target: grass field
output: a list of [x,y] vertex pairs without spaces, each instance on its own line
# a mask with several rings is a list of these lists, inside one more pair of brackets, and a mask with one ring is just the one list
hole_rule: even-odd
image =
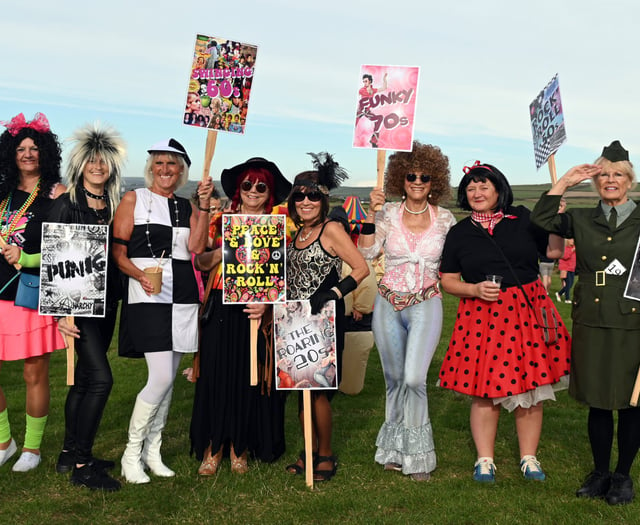
[[[561,392],[557,402],[547,404],[542,438],[538,455],[548,475],[547,482],[525,482],[518,467],[518,450],[513,416],[503,411],[496,446],[497,482],[493,485],[474,483],[471,476],[475,454],[468,423],[469,399],[434,386],[452,327],[458,300],[446,296],[443,336],[428,376],[429,403],[439,463],[430,483],[416,483],[398,473],[386,472],[373,462],[375,437],[384,416],[384,383],[377,352],[371,352],[364,391],[356,396],[337,395],[333,404],[335,415],[334,448],[341,462],[336,476],[330,483],[316,484],[314,491],[307,489],[301,476],[288,475],[284,468],[303,446],[295,412],[296,399],[287,403],[287,453],[275,464],[250,463],[250,472],[244,476],[232,475],[227,461],[214,478],[197,477],[198,462],[189,455],[189,430],[193,385],[178,376],[163,447],[164,461],[178,473],[173,479],[153,479],[148,485],[126,485],[117,493],[94,492],[70,485],[67,476],[55,473],[55,464],[64,433],[63,406],[66,393],[64,352],[57,352],[52,359],[51,376],[52,391],[51,410],[42,448],[43,462],[35,471],[23,474],[11,472],[12,461],[0,468],[0,524],[150,524],[154,523],[333,524],[529,524],[640,523],[640,503],[614,508],[601,501],[578,500],[573,494],[592,465],[585,428],[587,411]],[[94,450],[96,456],[118,460],[126,443],[126,430],[134,399],[147,377],[144,361],[119,358],[111,351],[115,382]],[[24,391],[21,362],[3,364],[0,379],[8,398],[13,434],[20,445],[24,434]],[[558,305],[563,318],[569,322],[569,305]],[[637,479],[637,466],[631,473]]]

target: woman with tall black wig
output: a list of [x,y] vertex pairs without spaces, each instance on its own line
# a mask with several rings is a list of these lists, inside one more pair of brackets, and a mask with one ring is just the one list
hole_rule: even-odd
[[[52,317],[38,315],[37,310],[14,304],[18,285],[18,267],[23,274],[38,275],[40,262],[41,224],[46,221],[51,208],[52,200],[66,190],[60,182],[61,151],[56,135],[51,132],[48,119],[38,112],[30,122],[21,114],[2,124],[8,129],[0,136],[0,235],[3,239],[0,261],[0,363],[5,361],[24,360],[24,377],[26,385],[26,431],[22,454],[11,470],[23,473],[36,468],[41,461],[40,448],[49,409],[49,359],[52,352],[65,346]],[[5,394],[0,387],[0,465],[4,464],[17,450],[16,442],[11,436]]]
[[[65,405],[65,435],[63,447],[55,469],[60,473],[72,471],[71,479],[72,484],[111,491],[120,489],[120,483],[105,472],[104,468],[112,468],[115,462],[96,459],[91,453],[98,429],[113,383],[113,379],[107,353],[114,331],[118,302],[120,295],[119,270],[112,259],[107,265],[107,297],[104,317],[75,317],[74,323],[63,317],[58,320],[58,328],[64,335],[75,338],[75,349],[77,356],[74,385],[70,386]],[[125,146],[119,134],[111,129],[93,125],[78,129],[72,137],[75,144],[70,154],[67,169],[68,192],[56,199],[49,221],[53,222],[92,225],[110,225],[120,198],[120,188],[125,152]]]

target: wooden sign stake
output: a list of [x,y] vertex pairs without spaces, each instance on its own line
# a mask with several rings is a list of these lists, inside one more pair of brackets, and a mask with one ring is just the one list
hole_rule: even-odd
[[[386,161],[386,150],[377,150],[377,176],[376,187],[383,188],[384,184],[384,173]],[[382,208],[378,205],[374,211],[378,211]]]
[[205,150],[205,154],[202,180],[204,181],[209,177],[211,164],[215,152],[217,137],[217,131],[213,130],[208,130],[206,143]]
[[250,385],[254,386],[258,384],[257,348],[258,324],[259,319],[251,319],[250,322]]
[[640,395],[640,369],[639,369],[634,386],[631,397],[630,401],[630,405],[635,408],[638,404],[638,402]]
[[548,165],[551,178],[552,185],[555,185],[557,182],[557,178],[555,160],[555,154],[551,154],[548,160]]
[[[67,360],[67,377],[66,384],[70,386],[74,385],[75,378],[74,377],[74,367],[75,339],[70,336],[64,336],[67,344],[66,356]],[[74,325],[74,316],[67,316],[66,320],[69,325]]]
[[304,431],[305,453],[305,479],[306,485],[313,490],[313,450],[312,427],[312,417],[311,392],[308,388],[303,391],[303,407],[304,419],[303,423]]

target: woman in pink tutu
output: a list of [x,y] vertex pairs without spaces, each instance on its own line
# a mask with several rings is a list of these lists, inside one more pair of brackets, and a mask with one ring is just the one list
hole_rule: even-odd
[[[23,113],[2,124],[8,129],[0,136],[0,232],[2,251],[0,258],[0,362],[24,360],[24,377],[26,385],[26,430],[22,454],[11,470],[18,472],[25,472],[36,468],[41,461],[40,447],[49,409],[49,358],[52,351],[65,347],[53,317],[40,316],[37,310],[15,304],[20,268],[23,276],[35,276],[39,275],[41,232],[42,222],[46,221],[53,199],[64,192],[65,188],[60,182],[61,151],[56,135],[50,131],[49,122],[43,114],[37,113],[32,121],[26,122]],[[5,394],[0,387],[0,465],[4,464],[18,449],[11,435]]]

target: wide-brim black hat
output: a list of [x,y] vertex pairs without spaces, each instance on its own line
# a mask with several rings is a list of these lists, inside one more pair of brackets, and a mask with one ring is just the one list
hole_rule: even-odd
[[279,204],[286,200],[291,190],[292,185],[282,174],[276,164],[261,157],[254,157],[243,163],[222,171],[221,176],[221,183],[224,191],[229,199],[233,199],[237,189],[238,179],[246,170],[253,168],[257,169],[262,168],[266,169],[272,174],[274,183],[274,204]]

